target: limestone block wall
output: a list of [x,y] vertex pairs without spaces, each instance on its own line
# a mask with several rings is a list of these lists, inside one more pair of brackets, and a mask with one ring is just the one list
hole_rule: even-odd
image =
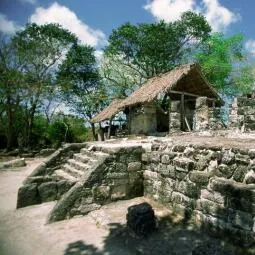
[[195,120],[194,130],[196,131],[200,131],[208,129],[209,123],[209,108],[207,104],[207,97],[198,97],[196,100]]
[[169,112],[169,132],[171,133],[180,132],[181,130],[181,120],[180,105],[180,101],[171,101]]
[[223,123],[221,119],[221,109],[218,107],[210,107],[209,110],[209,115],[208,128],[211,130],[216,130],[223,129],[224,127]]
[[254,244],[254,237],[255,227],[254,223],[255,217],[255,149],[225,149],[220,147],[182,146],[163,144],[161,147],[154,146],[152,152],[143,154],[144,182],[144,195],[162,203],[175,211],[184,215],[187,219],[192,221],[211,232],[228,236],[242,245],[249,245]]
[[243,131],[250,131],[255,130],[255,100],[254,98],[240,97],[239,98],[235,98],[230,110],[230,126],[236,128],[237,128]]

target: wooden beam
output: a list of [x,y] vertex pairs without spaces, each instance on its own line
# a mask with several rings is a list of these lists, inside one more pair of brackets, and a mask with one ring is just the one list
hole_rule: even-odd
[[[191,93],[178,91],[170,90],[169,93],[172,94],[170,93],[174,94],[178,94],[182,95],[183,94],[184,95],[196,97],[201,97],[203,96]],[[217,99],[211,98],[209,98],[207,97],[208,100],[213,101],[217,101]]]
[[191,132],[191,129],[187,119],[185,115],[185,121],[188,128],[189,132]]
[[182,92],[181,97],[181,128],[184,129],[185,114],[184,111],[185,111],[184,106],[184,95]]

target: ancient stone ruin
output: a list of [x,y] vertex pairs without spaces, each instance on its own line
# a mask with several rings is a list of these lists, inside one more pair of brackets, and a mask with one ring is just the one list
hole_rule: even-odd
[[[211,233],[229,237],[235,242],[247,246],[254,244],[255,188],[255,149],[233,148],[224,148],[223,146],[179,145],[172,142],[144,142],[140,144],[113,144],[105,143],[90,145],[83,144],[83,148],[77,148],[82,145],[65,146],[53,155],[30,176],[26,179],[25,183],[19,190],[17,207],[21,207],[52,200],[59,199],[49,217],[49,222],[67,219],[76,215],[84,215],[98,208],[102,205],[119,200],[143,196],[150,198],[163,204],[178,214],[183,215],[187,220]],[[70,155],[70,159],[63,155]]]
[[230,127],[238,129],[242,131],[254,131],[255,129],[255,98],[251,97],[252,98],[245,96],[241,97],[235,98],[230,111],[230,122],[231,120]]

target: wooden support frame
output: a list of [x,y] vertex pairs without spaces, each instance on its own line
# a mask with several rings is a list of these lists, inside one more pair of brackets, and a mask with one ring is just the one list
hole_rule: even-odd
[[184,93],[182,93],[181,96],[181,129],[184,130],[184,127],[185,115],[184,100]]
[[[172,94],[170,93],[175,94],[184,95],[188,96],[197,97],[201,97],[203,96],[191,93],[178,91],[170,90],[169,93]],[[207,97],[208,100],[216,102],[214,101],[217,101],[217,99],[211,98],[209,98]]]

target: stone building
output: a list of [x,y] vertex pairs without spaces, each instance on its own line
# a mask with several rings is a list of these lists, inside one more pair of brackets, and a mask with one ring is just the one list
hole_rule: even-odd
[[191,131],[193,130],[198,131],[205,130],[209,128],[213,128],[217,129],[219,124],[215,119],[219,111],[219,107],[223,104],[218,94],[206,80],[201,71],[198,65],[192,64],[178,67],[162,75],[151,78],[141,87],[135,91],[128,97],[122,100],[115,100],[106,108],[92,119],[94,123],[106,120],[112,121],[115,115],[121,111],[125,113],[127,117],[128,134],[153,134],[165,132]]
[[239,97],[234,99],[234,101],[230,110],[230,127],[239,129],[240,130],[244,132],[245,131],[255,131],[255,95],[251,95],[253,96],[245,96]]

